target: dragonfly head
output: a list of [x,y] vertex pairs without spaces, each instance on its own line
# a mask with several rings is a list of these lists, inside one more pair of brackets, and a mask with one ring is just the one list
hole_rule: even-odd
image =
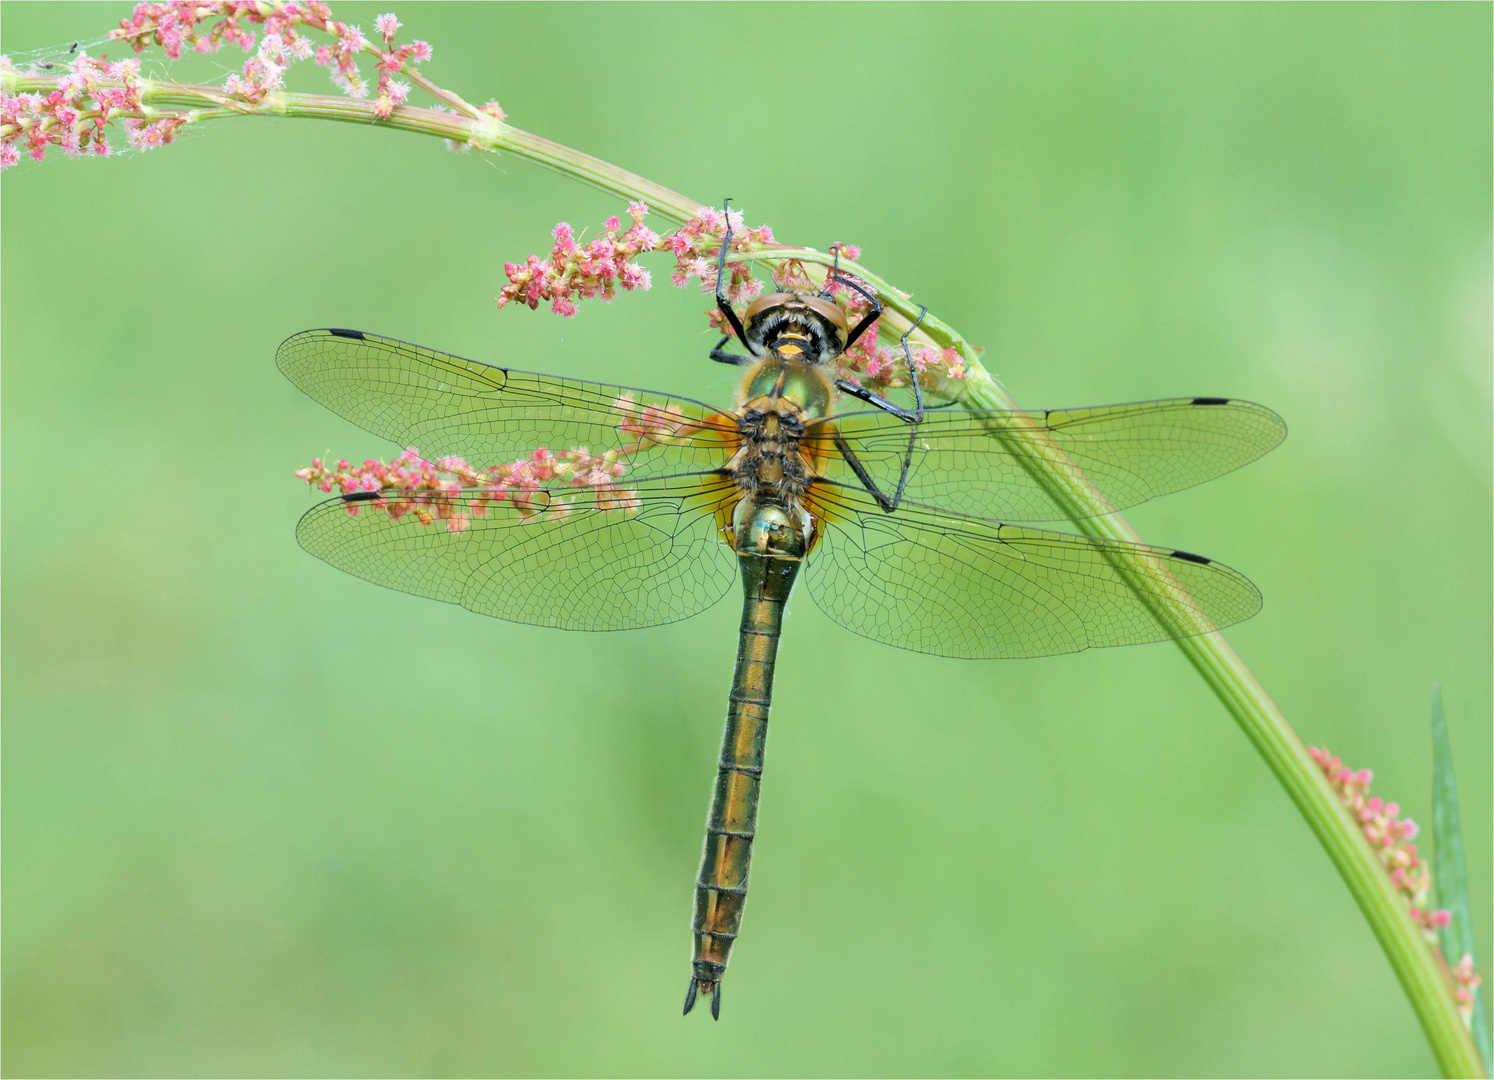
[[845,310],[833,301],[816,294],[792,292],[777,292],[760,296],[749,305],[743,314],[746,345],[756,356],[772,350],[814,364],[830,361],[844,351],[849,337],[848,319]]

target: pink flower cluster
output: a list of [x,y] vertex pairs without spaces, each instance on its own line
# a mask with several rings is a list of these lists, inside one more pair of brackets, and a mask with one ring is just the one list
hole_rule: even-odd
[[[356,62],[356,54],[369,45],[360,30],[345,23],[324,19],[322,28],[334,37],[333,43],[320,45],[315,48],[314,57],[316,65],[329,69],[329,77],[334,86],[350,97],[362,98],[367,96],[368,90]],[[392,109],[392,104],[380,115],[387,116]]]
[[556,480],[573,488],[588,488],[595,508],[633,513],[642,505],[636,493],[615,484],[625,468],[614,453],[593,456],[584,447],[562,451],[558,456],[543,447],[512,463],[477,470],[459,457],[443,458],[434,463],[424,460],[413,447],[386,463],[371,458],[356,467],[343,459],[331,467],[317,457],[310,467],[297,470],[294,475],[323,491],[349,495],[366,492],[387,493],[387,498],[346,504],[347,513],[356,516],[366,505],[382,509],[395,521],[411,513],[420,524],[428,526],[439,519],[451,533],[465,531],[472,517],[485,517],[492,507],[505,502],[526,522],[545,510],[552,521],[571,512],[580,497],[562,498],[542,486]]
[[[9,96],[0,93],[0,169],[18,163],[22,145],[32,159],[42,161],[48,148],[54,145],[71,157],[90,151],[103,156],[113,152],[105,133],[105,125],[114,114],[140,111],[137,83],[139,62],[133,59],[111,64],[107,59],[79,55],[69,65],[69,73],[57,79],[57,88],[44,95],[31,93]],[[180,125],[163,121],[147,122],[137,117],[130,119],[130,143],[144,150],[171,141]],[[0,57],[0,65],[11,71],[9,62]]]
[[570,225],[562,222],[553,229],[554,242],[549,259],[543,260],[532,254],[524,264],[505,263],[509,284],[503,287],[496,302],[499,308],[516,301],[535,309],[541,301],[549,301],[553,313],[567,317],[576,315],[575,298],[601,296],[608,301],[614,298],[618,284],[626,291],[651,288],[651,273],[633,261],[639,254],[657,249],[660,237],[642,223],[649,207],[640,201],[628,205],[633,225],[620,236],[621,222],[616,215],[605,220],[603,235],[580,248]]
[[[370,47],[357,27],[334,20],[325,0],[289,0],[280,4],[263,0],[172,0],[161,3],[141,3],[110,37],[127,42],[139,53],[151,42],[162,47],[169,58],[179,58],[185,45],[202,53],[218,51],[225,42],[235,44],[247,52],[254,49],[256,36],[245,24],[263,25],[264,37],[255,56],[245,64],[241,74],[229,76],[224,89],[235,98],[255,105],[282,85],[284,70],[294,61],[314,57],[318,65],[330,68],[333,83],[354,97],[367,96],[367,88],[356,65],[355,54]],[[389,73],[399,71],[407,58],[428,59],[431,47],[422,41],[394,50],[391,33],[386,35],[387,51],[370,49],[380,55],[380,103],[388,102],[384,117],[395,104]],[[329,34],[335,42],[318,47],[296,28],[304,26]],[[381,16],[380,21],[393,20],[393,16]]]
[[418,63],[430,59],[433,50],[427,42],[417,41],[407,45],[395,46],[394,37],[401,25],[393,13],[378,16],[375,21],[376,28],[384,40],[385,47],[377,63],[378,85],[375,102],[376,112],[381,118],[388,118],[394,106],[404,104],[408,98],[410,87],[408,83],[395,80],[393,76],[404,70],[405,64],[410,61]]
[[636,438],[634,442],[624,447],[618,454],[625,456],[633,454],[653,443],[661,443],[673,438],[683,437],[697,430],[701,426],[676,408],[651,405],[637,406],[631,394],[627,393],[620,396],[613,405],[620,415],[619,430]]
[[345,459],[329,466],[320,457],[294,475],[324,492],[350,495],[366,492],[389,493],[387,498],[346,504],[348,513],[356,516],[367,504],[385,510],[394,521],[411,512],[423,526],[440,519],[452,533],[465,530],[472,516],[484,517],[495,504],[507,503],[525,522],[545,510],[552,521],[571,512],[586,496],[564,497],[542,486],[552,482],[587,490],[594,508],[635,513],[642,507],[638,493],[616,484],[627,468],[623,460],[649,447],[694,430],[697,424],[674,407],[637,404],[629,393],[615,401],[619,431],[633,437],[630,443],[595,456],[582,446],[555,454],[542,446],[513,462],[477,470],[459,457],[444,457],[432,464],[411,447],[387,464],[372,458],[355,467]]
[[[700,278],[703,292],[714,293],[721,241],[729,221],[732,233],[731,253],[750,253],[769,248],[775,244],[771,228],[765,225],[755,229],[746,229],[741,211],[700,207],[696,215],[665,239],[662,246],[675,256],[675,266],[671,274],[672,285],[683,287],[693,278]],[[750,301],[761,294],[762,285],[753,277],[748,263],[730,263],[728,267],[729,279],[724,291],[729,300],[735,303]]]
[[110,38],[127,42],[138,53],[152,43],[162,48],[170,59],[180,59],[185,45],[200,53],[216,52],[226,42],[236,44],[246,52],[254,48],[255,35],[243,27],[242,17],[260,23],[264,18],[258,3],[233,3],[227,4],[181,2],[177,3],[138,3],[129,19],[121,20],[119,28],[110,32]]
[[[356,27],[333,19],[325,0],[173,0],[137,4],[131,17],[108,35],[140,51],[154,43],[175,60],[188,48],[200,53],[215,52],[227,43],[255,53],[239,72],[228,76],[222,90],[230,100],[254,106],[282,87],[284,72],[295,61],[311,58],[331,71],[332,82],[353,97],[369,95],[355,59],[360,51],[377,56],[378,81],[374,112],[383,119],[408,98],[410,85],[393,77],[430,58],[432,46],[422,41],[396,46],[394,36],[401,25],[392,13],[376,19],[384,47],[371,45]],[[154,109],[141,100],[139,60],[113,62],[84,55],[72,61],[55,89],[43,94],[0,95],[0,169],[18,163],[21,146],[38,161],[53,144],[72,156],[87,150],[103,155],[112,152],[105,135],[105,125],[117,119],[126,126],[129,145],[141,150],[171,143],[180,130],[199,115],[195,110]],[[334,41],[318,46],[299,27],[330,34]],[[482,110],[502,119],[494,102]],[[0,67],[14,72],[8,60],[0,57]],[[264,27],[260,39],[250,26]]]
[[1418,834],[1418,826],[1411,819],[1401,819],[1399,805],[1368,794],[1373,775],[1369,769],[1351,770],[1324,748],[1310,747],[1308,751],[1343,803],[1352,813],[1397,889],[1409,901],[1412,918],[1427,931],[1429,940],[1435,941],[1435,930],[1450,924],[1450,912],[1444,909],[1429,911],[1424,907],[1431,884],[1427,863],[1418,855],[1416,845],[1410,842]]

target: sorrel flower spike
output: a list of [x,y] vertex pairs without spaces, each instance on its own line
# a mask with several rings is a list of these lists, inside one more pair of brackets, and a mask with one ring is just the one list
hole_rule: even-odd
[[[0,57],[0,169],[18,163],[22,148],[38,162],[53,145],[71,156],[90,151],[104,156],[112,152],[105,131],[112,122],[124,125],[130,147],[143,150],[170,144],[187,125],[228,115],[257,113],[284,97],[284,74],[293,63],[309,59],[328,70],[333,85],[352,98],[368,98],[369,86],[358,66],[359,55],[373,58],[377,77],[371,117],[383,121],[410,98],[410,83],[395,77],[403,74],[433,95],[441,105],[469,116],[501,121],[503,113],[494,102],[477,109],[426,81],[416,67],[432,57],[432,47],[425,40],[396,44],[399,21],[391,13],[375,20],[382,43],[370,42],[357,27],[332,19],[329,6],[321,0],[289,0],[280,4],[255,0],[174,0],[164,3],[142,3],[108,36],[139,53],[153,43],[175,60],[186,50],[211,54],[230,44],[253,54],[238,72],[229,74],[221,87],[180,87],[144,76],[137,59],[114,61],[81,53],[66,63],[67,74],[52,79],[46,92],[14,92],[13,88],[42,72],[38,65],[25,74]],[[332,39],[320,44],[306,35],[311,30]]]
[[1411,917],[1425,929],[1429,944],[1436,945],[1436,929],[1448,925],[1450,915],[1447,910],[1427,911],[1425,902],[1431,890],[1431,879],[1427,863],[1418,853],[1417,845],[1412,842],[1420,830],[1412,819],[1400,817],[1400,805],[1369,794],[1373,774],[1369,769],[1351,770],[1324,748],[1310,747],[1309,752],[1343,803],[1353,815],[1380,861],[1396,890],[1407,901]]
[[[417,449],[411,447],[387,464],[372,458],[355,467],[345,459],[330,467],[317,457],[309,467],[296,470],[294,475],[323,492],[358,498],[346,503],[347,512],[353,516],[370,507],[384,511],[395,521],[412,511],[423,526],[441,520],[449,531],[462,532],[471,516],[484,517],[496,504],[505,503],[527,521],[542,510],[557,518],[580,504],[635,513],[639,506],[637,494],[616,483],[626,470],[624,460],[647,442],[643,436],[627,446],[592,456],[584,447],[565,449],[556,454],[541,446],[515,461],[476,469],[458,456],[443,457],[434,463],[422,459]],[[618,398],[619,429],[646,433],[660,432],[671,424],[656,413],[641,420],[629,399]],[[536,494],[551,480],[579,490],[575,495]]]

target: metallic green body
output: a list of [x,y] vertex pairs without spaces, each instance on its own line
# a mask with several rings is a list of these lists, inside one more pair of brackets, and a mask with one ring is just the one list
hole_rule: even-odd
[[766,397],[780,399],[791,404],[801,420],[806,423],[829,416],[833,389],[823,370],[794,358],[774,356],[759,364],[745,382],[742,397],[745,402]]

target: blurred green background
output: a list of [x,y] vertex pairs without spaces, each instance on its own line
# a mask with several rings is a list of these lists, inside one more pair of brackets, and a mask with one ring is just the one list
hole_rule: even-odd
[[[597,637],[509,624],[364,584],[301,553],[292,530],[311,498],[291,472],[311,459],[396,452],[302,397],[273,368],[277,343],[307,326],[357,326],[489,361],[730,401],[735,375],[706,361],[705,297],[672,289],[657,257],[654,290],[566,319],[493,305],[505,261],[546,250],[556,220],[594,229],[622,204],[516,159],[452,155],[433,139],[304,121],[240,121],[209,127],[160,152],[15,167],[4,178],[4,1036],[6,1074],[731,1075],[1419,1075],[1436,1067],[1387,963],[1318,844],[1221,706],[1170,645],[1016,662],[962,662],[900,652],[842,632],[801,594],[786,625],[752,897],[718,1022],[677,1015],[688,975],[690,898],[733,657],[737,600],[677,626]],[[499,98],[513,122],[714,203],[725,195],[791,243],[860,242],[867,263],[987,349],[987,364],[1024,406],[1053,407],[1197,394],[1258,399],[1288,419],[1287,443],[1250,469],[1134,511],[1143,536],[1227,561],[1261,586],[1265,612],[1228,635],[1305,739],[1376,771],[1375,789],[1429,827],[1428,692],[1443,680],[1462,787],[1480,958],[1490,961],[1491,349],[1490,6],[462,6],[395,8],[436,53],[425,73],[474,101]],[[127,4],[6,4],[2,45],[12,55],[95,37],[129,13]],[[180,64],[179,77],[219,75],[241,55]],[[334,5],[367,30],[386,6]],[[292,85],[322,93],[324,73],[305,64]]]

